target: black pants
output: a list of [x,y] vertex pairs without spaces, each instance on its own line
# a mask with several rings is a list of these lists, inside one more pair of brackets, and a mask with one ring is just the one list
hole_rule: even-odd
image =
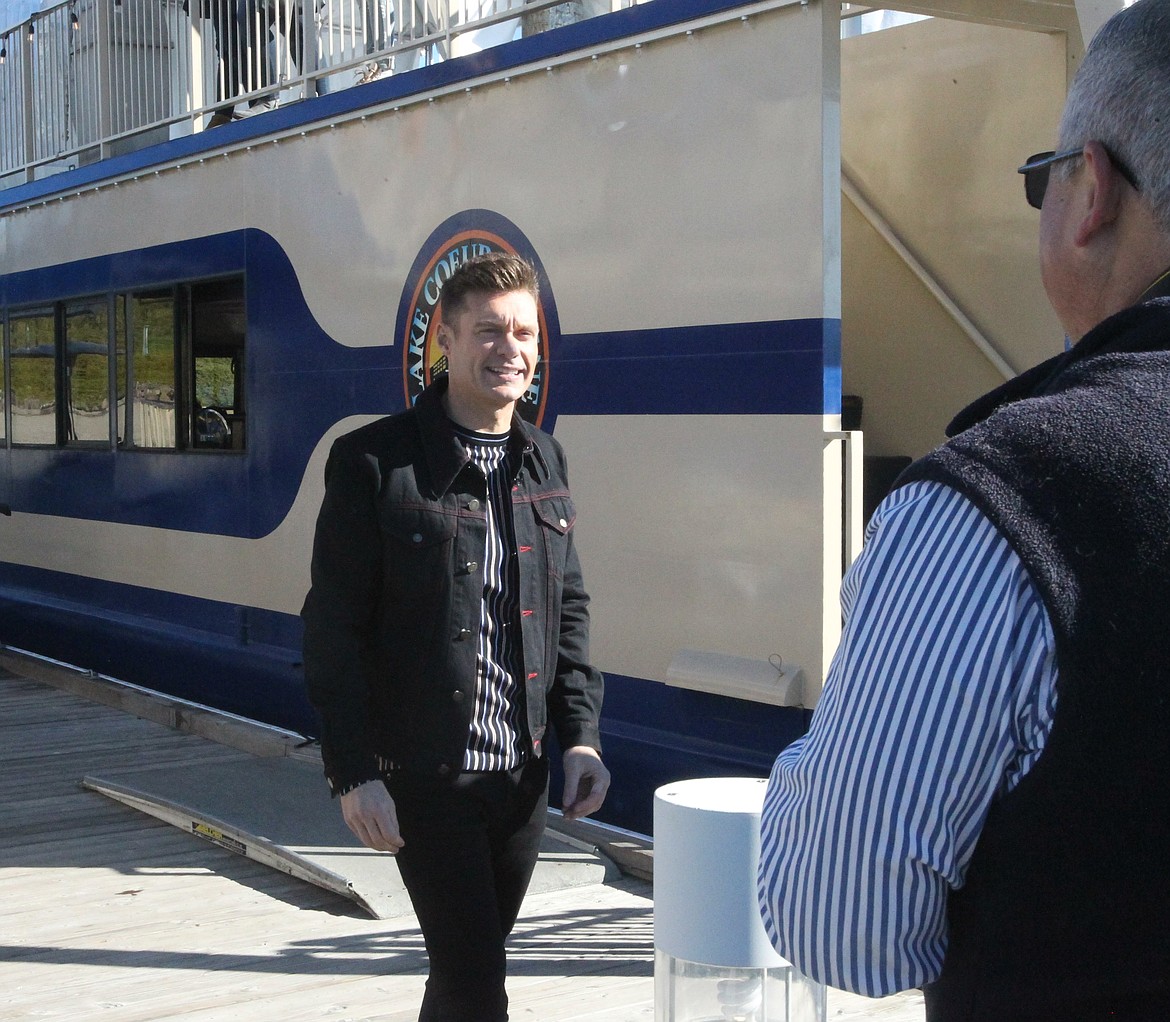
[[544,756],[510,772],[465,773],[449,779],[430,778],[395,770],[385,781],[395,802],[404,846],[397,855],[399,867],[421,928],[431,964],[419,1022],[505,1022],[507,1017],[505,940],[513,927],[537,859],[547,812],[548,763]]

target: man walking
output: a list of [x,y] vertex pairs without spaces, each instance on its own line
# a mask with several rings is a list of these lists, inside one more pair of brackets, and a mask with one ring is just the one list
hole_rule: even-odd
[[580,818],[601,807],[610,779],[598,752],[602,678],[588,660],[588,603],[573,539],[575,518],[560,444],[518,417],[515,407],[531,383],[538,356],[538,281],[532,266],[514,255],[495,253],[463,264],[442,287],[439,341],[448,369],[406,412],[379,420],[338,440],[331,451],[312,559],[312,584],[303,611],[308,692],[321,717],[324,770],[348,825],[366,846],[395,854],[424,936],[431,965],[420,1022],[503,1022],[507,1017],[504,948],[536,862],[547,810],[546,730],[551,723],[563,752],[565,817]]

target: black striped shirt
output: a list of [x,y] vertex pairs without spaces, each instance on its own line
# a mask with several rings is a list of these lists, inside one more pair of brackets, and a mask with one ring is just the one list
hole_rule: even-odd
[[510,770],[522,764],[525,759],[524,689],[520,678],[522,667],[522,643],[519,620],[519,584],[512,517],[511,480],[514,473],[509,462],[508,435],[474,433],[457,427],[456,431],[471,457],[472,464],[483,473],[487,484],[487,534],[483,563],[483,582],[480,625],[477,647],[476,693],[462,769],[470,771]]

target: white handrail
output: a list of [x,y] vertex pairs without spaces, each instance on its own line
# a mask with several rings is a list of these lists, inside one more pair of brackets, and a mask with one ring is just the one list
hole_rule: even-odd
[[844,167],[841,176],[841,190],[862,215],[936,300],[942,308],[1005,380],[1014,378],[1017,372],[993,343],[970,318],[938,280],[923,264],[888,222],[865,196]]
[[163,0],[65,0],[0,35],[0,187],[23,183],[266,109],[426,65],[563,24],[633,5],[641,0]]

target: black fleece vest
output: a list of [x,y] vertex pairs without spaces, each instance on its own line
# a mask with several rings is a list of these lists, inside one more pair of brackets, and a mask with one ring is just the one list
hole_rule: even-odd
[[960,490],[988,516],[1018,553],[1041,594],[1057,635],[1058,702],[1050,739],[1034,768],[989,812],[963,888],[951,894],[948,906],[949,941],[942,976],[926,990],[928,1022],[1140,1020],[1170,1022],[1170,299],[1159,298],[1125,310],[1091,331],[1076,347],[987,395],[952,422],[949,442],[908,468],[898,482],[933,479]]

